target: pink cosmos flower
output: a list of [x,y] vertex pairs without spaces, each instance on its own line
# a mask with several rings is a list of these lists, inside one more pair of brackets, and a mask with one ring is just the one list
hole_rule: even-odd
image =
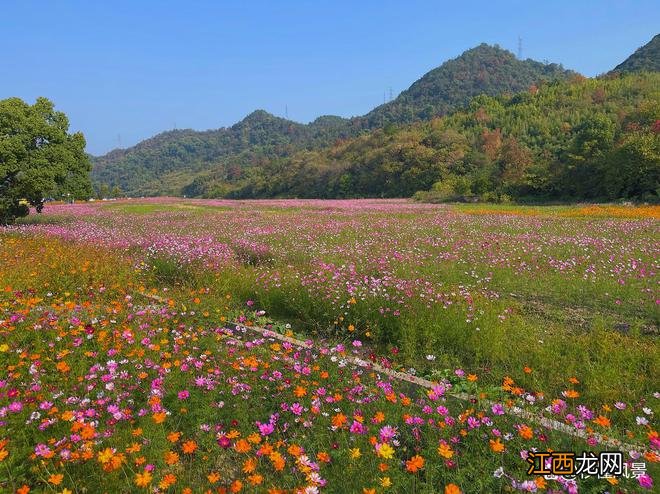
[[652,477],[647,474],[643,474],[638,477],[638,481],[640,486],[646,489],[652,489],[653,487],[653,481]]

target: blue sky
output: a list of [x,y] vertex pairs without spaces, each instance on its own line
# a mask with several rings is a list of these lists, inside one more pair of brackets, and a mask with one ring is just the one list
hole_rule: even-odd
[[430,69],[483,41],[517,51],[518,35],[523,38],[523,57],[556,62],[589,76],[608,71],[658,32],[660,25],[660,5],[655,1],[555,1],[541,2],[465,1],[458,2],[430,1],[242,1],[53,1],[0,0],[0,44],[3,48],[0,75],[0,98],[17,96],[31,102],[38,96],[46,96],[71,117],[71,129],[84,131],[91,154],[100,154],[118,146],[127,147],[166,129],[179,128],[207,129],[230,126],[258,107],[284,117],[286,107],[290,118],[304,123],[324,114],[359,115],[382,103],[391,90],[395,96]]

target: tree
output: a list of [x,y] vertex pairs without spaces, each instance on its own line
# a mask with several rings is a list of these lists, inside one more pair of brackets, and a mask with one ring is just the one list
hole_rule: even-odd
[[28,215],[30,205],[40,212],[43,208],[45,200],[50,197],[59,198],[63,196],[73,199],[87,199],[93,194],[89,175],[92,166],[85,152],[85,139],[81,133],[68,134],[69,123],[65,114],[54,110],[54,104],[46,98],[38,98],[34,105],[30,105],[18,98],[0,99],[0,224],[12,223],[17,217]]
[[610,156],[607,162],[604,182],[609,199],[632,198],[657,202],[660,191],[660,135],[656,134],[639,132],[630,135],[622,143]]
[[514,190],[519,187],[525,184],[526,174],[527,170],[531,165],[533,161],[532,153],[523,145],[519,144],[515,137],[506,138],[502,147],[500,159],[501,179],[502,184],[505,188]]

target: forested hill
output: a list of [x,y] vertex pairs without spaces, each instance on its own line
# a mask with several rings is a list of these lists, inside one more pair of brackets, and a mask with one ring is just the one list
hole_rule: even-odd
[[232,191],[236,182],[243,179],[247,170],[278,158],[286,157],[303,150],[311,151],[389,124],[403,124],[444,114],[463,106],[474,96],[481,94],[495,95],[505,93],[516,93],[550,80],[563,79],[575,75],[555,64],[545,64],[531,60],[517,60],[513,54],[500,48],[482,44],[443,64],[425,75],[394,100],[373,110],[365,116],[348,119],[332,116],[325,116],[305,125],[277,117],[262,111],[254,112],[232,127],[206,131],[180,130],[168,131],[146,140],[131,148],[113,151],[103,156],[94,158],[92,176],[95,183],[119,187],[129,195],[203,195],[222,196]]
[[506,201],[510,199],[581,200],[610,200],[624,198],[658,202],[660,190],[660,73],[643,72],[592,79],[577,77],[570,81],[545,84],[516,95],[495,97],[482,95],[472,99],[467,108],[445,117],[403,126],[389,126],[324,150],[300,152],[288,158],[273,160],[265,166],[249,168],[244,179],[234,184],[233,197],[408,197],[419,191],[418,198],[431,201],[460,200]]
[[425,120],[448,113],[467,104],[473,97],[483,94],[490,96],[525,91],[532,85],[555,80],[564,80],[577,74],[557,64],[546,64],[529,59],[520,61],[510,52],[495,46],[483,44],[468,50],[456,58],[448,61],[427,73],[392,101],[376,108],[363,117],[369,128],[376,128],[388,123],[408,123],[419,120]]
[[625,61],[618,65],[613,70],[613,72],[657,71],[660,71],[660,34],[658,34],[653,37],[651,41],[638,49],[629,57]]
[[231,180],[240,176],[245,166],[257,166],[267,159],[289,155],[295,150],[318,147],[355,134],[348,121],[339,117],[325,116],[305,125],[278,117],[258,109],[232,127],[206,131],[180,130],[167,131],[144,141],[131,148],[112,151],[104,156],[92,159],[94,166],[92,175],[95,182],[113,186],[117,185],[124,191],[132,195],[181,195],[185,186],[190,189],[196,175],[202,172],[213,171],[215,177],[221,180]]

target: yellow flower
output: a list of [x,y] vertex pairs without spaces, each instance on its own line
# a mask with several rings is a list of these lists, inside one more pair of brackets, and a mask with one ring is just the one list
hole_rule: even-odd
[[453,457],[454,453],[451,447],[447,443],[443,442],[439,445],[439,446],[437,450],[440,456],[441,456],[446,459],[449,459]]
[[114,451],[110,448],[105,448],[104,450],[98,453],[98,461],[103,464],[107,463],[111,460],[114,455]]
[[350,458],[352,459],[356,459],[360,457],[361,456],[361,452],[359,448],[352,448],[354,449],[350,449]]
[[395,451],[394,450],[389,444],[385,443],[377,447],[377,452],[380,457],[387,459],[391,459],[393,456]]
[[9,345],[5,343],[6,344],[0,344],[0,352],[4,353],[9,351]]
[[380,479],[380,484],[383,488],[387,488],[391,486],[392,484],[391,479],[388,477],[384,477]]

